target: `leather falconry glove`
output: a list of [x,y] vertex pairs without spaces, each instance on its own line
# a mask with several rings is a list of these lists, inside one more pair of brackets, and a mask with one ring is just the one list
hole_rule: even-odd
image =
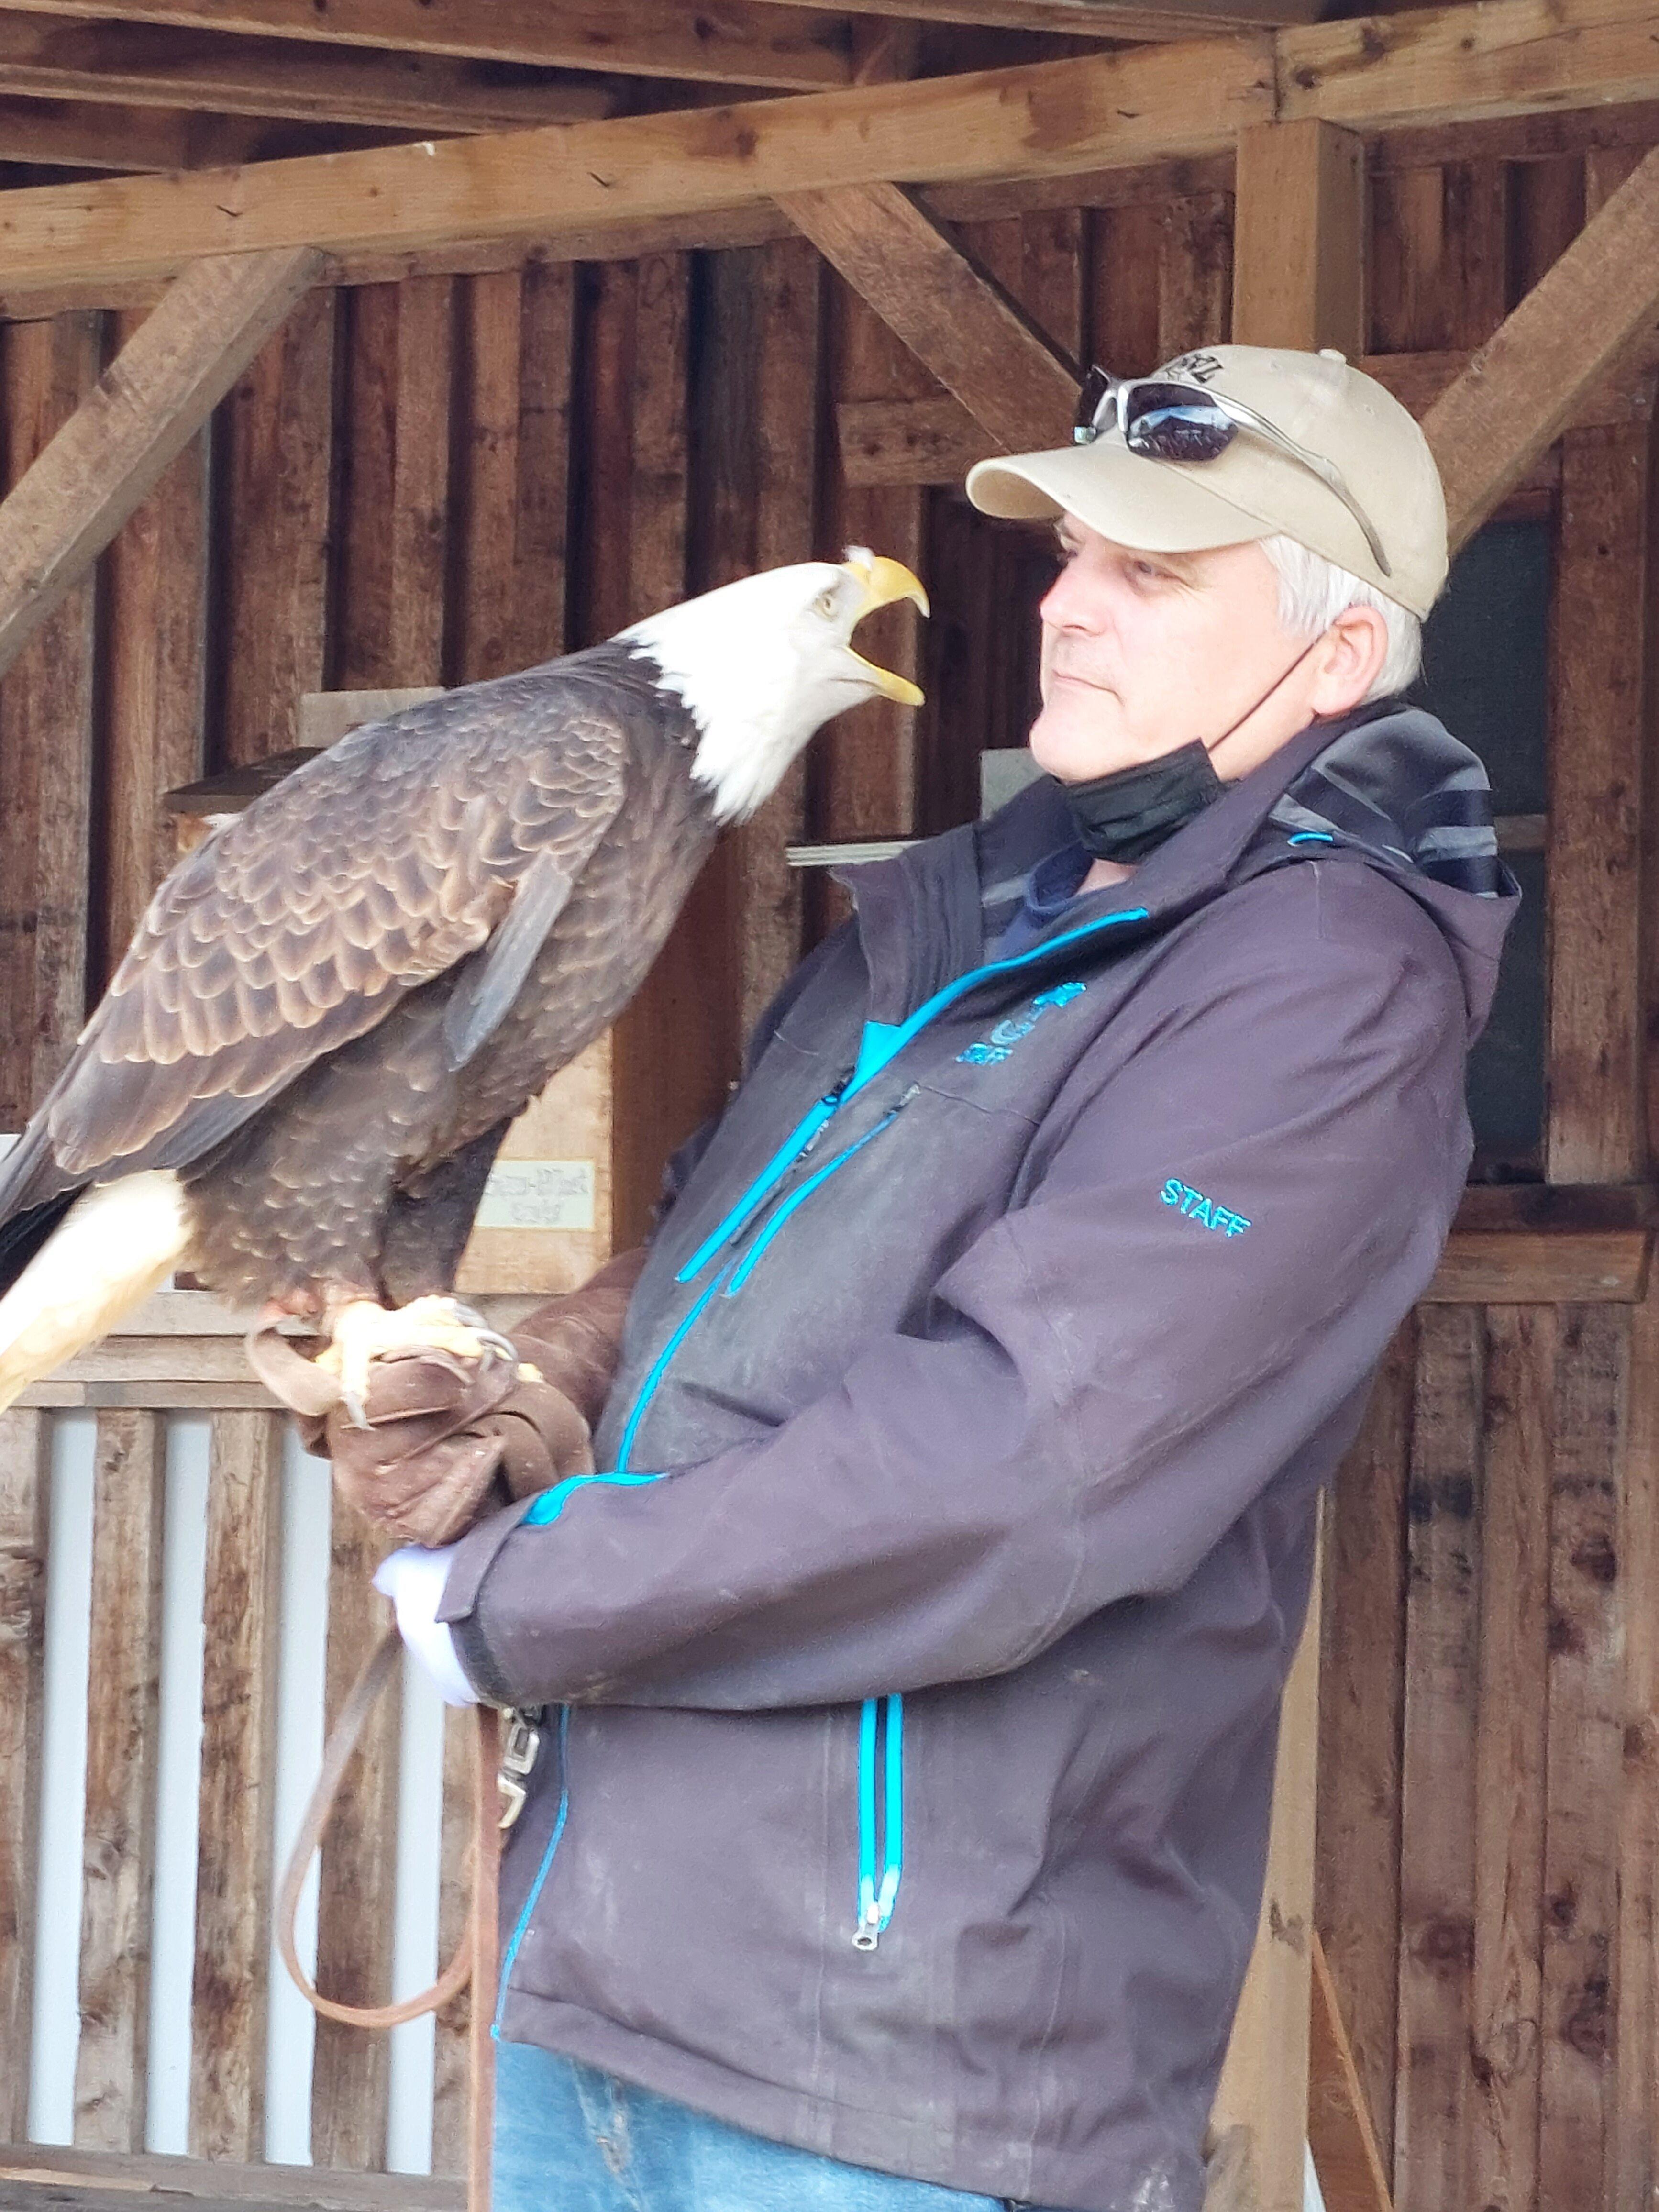
[[589,1425],[598,1420],[615,1370],[629,1297],[646,1256],[641,1249],[618,1255],[584,1285],[538,1310],[514,1333],[518,1364],[491,1349],[476,1361],[434,1350],[376,1359],[371,1366],[363,1427],[353,1425],[342,1408],[301,1425],[307,1448],[331,1457],[337,1491],[356,1511],[399,1542],[430,1548],[453,1542],[484,1515],[573,1475],[593,1471]]

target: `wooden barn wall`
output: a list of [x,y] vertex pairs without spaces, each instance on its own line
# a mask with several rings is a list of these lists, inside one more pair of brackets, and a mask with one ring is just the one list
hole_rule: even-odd
[[[785,838],[844,839],[940,829],[975,811],[979,747],[1018,744],[1033,676],[1029,625],[1042,559],[1029,540],[988,530],[949,492],[846,483],[836,457],[838,402],[926,397],[938,387],[801,241],[319,291],[305,302],[0,688],[0,1127],[16,1127],[58,1067],[171,849],[156,801],[169,785],[289,746],[304,690],[474,680],[601,637],[648,609],[750,568],[865,541],[921,567],[937,610],[926,637],[896,609],[870,649],[927,681],[926,710],[873,707],[825,735],[759,820],[723,848],[617,1042],[622,1234],[638,1227],[665,1149],[723,1095],[745,1027],[801,949],[844,909],[834,885],[781,865]],[[1330,1516],[1318,1913],[1401,2212],[1638,2212],[1654,2185],[1655,1838],[1659,1809],[1659,1308],[1428,1306],[1401,1333]],[[1530,496],[1555,514],[1547,1170],[1560,1183],[1644,1183],[1650,1170],[1644,878],[1655,844],[1642,769],[1650,738],[1649,424],[1637,416],[1567,434]],[[1370,343],[1382,353],[1465,349],[1484,338],[1636,158],[1634,149],[1548,120],[1392,143],[1373,163]],[[1077,207],[1049,188],[963,228],[968,243],[1063,345],[1130,372],[1228,333],[1231,205],[1225,174],[1212,166],[1111,184]],[[193,2089],[198,2149],[259,2157],[256,2008],[266,1960],[258,1825],[235,1817],[258,1754],[224,1717],[261,1698],[259,1516],[269,1509],[270,1420],[226,1412],[216,1544],[227,1583],[252,1592],[240,1641],[212,1652],[219,1729],[198,1918],[199,2008],[220,2039]],[[14,480],[120,342],[121,319],[78,313],[0,331],[0,447]],[[396,1778],[384,1749],[358,1798],[356,1873],[324,1871],[324,1978],[380,1984],[386,1938],[364,1903]],[[0,1467],[0,1547],[19,1563],[0,1622],[0,1712],[27,1709],[40,1468],[24,1450]],[[385,2059],[342,2037],[317,2073],[316,2157],[371,2169],[384,2158]],[[9,2005],[4,1923],[26,1895],[27,1728],[0,1737],[0,2016]],[[109,1417],[108,1468],[131,1474],[100,1557],[144,1549],[155,1442],[147,1416]],[[460,2148],[455,2023],[440,2039],[437,2160],[453,2172]],[[142,2013],[143,1940],[131,1898],[112,1946],[129,2027]],[[364,1563],[342,1530],[332,1683],[355,1662],[345,1615]],[[140,2134],[88,2097],[87,2141],[131,2145]],[[142,1706],[143,1653],[104,1655]],[[111,1817],[144,1818],[141,1775]]]

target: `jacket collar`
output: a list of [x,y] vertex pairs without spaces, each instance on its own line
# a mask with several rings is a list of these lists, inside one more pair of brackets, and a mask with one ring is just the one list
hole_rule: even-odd
[[[1338,819],[1342,842],[1356,844],[1367,861],[1399,878],[1461,951],[1478,951],[1491,973],[1518,893],[1504,871],[1495,898],[1426,879],[1412,819],[1424,819],[1426,795],[1454,786],[1465,794],[1462,817],[1480,815],[1491,836],[1485,772],[1477,757],[1425,713],[1392,699],[1360,707],[1342,718],[1312,723],[1145,860],[1127,883],[1090,896],[1063,928],[1132,908],[1148,909],[1149,926],[1162,927],[1215,898],[1231,883],[1284,862],[1285,836],[1262,837],[1271,823],[1286,832],[1330,821],[1342,805],[1356,820]],[[870,985],[870,1018],[898,1021],[934,992],[981,963],[986,904],[1012,898],[1028,870],[1073,836],[1073,826],[1057,784],[1042,776],[988,819],[921,842],[892,859],[847,869],[838,877],[853,893]]]

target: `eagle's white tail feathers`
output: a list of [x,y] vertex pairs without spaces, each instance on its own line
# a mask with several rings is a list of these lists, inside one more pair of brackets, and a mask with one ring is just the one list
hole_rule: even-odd
[[103,1335],[125,1314],[158,1287],[187,1251],[191,1237],[182,1185],[173,1172],[152,1169],[124,1177],[82,1194],[0,1301],[0,1412],[14,1403],[21,1393]]

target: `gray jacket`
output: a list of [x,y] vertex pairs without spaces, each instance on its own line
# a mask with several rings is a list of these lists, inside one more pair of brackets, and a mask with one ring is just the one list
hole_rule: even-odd
[[1489,1007],[1512,890],[1496,863],[1480,765],[1425,715],[1394,708],[1308,732],[1019,958],[987,963],[982,948],[1029,868],[1069,834],[1055,787],[1039,783],[992,819],[849,873],[858,917],[802,965],[757,1038],[748,1077],[689,1162],[633,1300],[599,1467],[481,1527],[461,1546],[443,1601],[474,1680],[504,1702],[555,1709],[507,1867],[501,2033],[574,2056],[775,2140],[955,2188],[1096,2212],[1197,2212],[1200,2142],[1259,1911],[1279,1693],[1307,1602],[1316,1497],[1355,1434],[1378,1357],[1434,1270],[1468,1167],[1464,1056]]

